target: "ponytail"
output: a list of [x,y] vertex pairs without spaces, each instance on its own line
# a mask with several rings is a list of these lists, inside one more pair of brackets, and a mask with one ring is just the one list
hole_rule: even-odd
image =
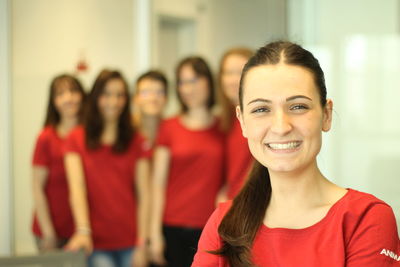
[[234,200],[230,209],[224,217],[218,229],[218,232],[222,240],[223,245],[219,250],[209,252],[226,258],[230,266],[241,267],[254,267],[251,257],[251,253],[252,245],[258,230],[262,224],[266,209],[270,200],[271,192],[271,187],[268,169],[262,165],[257,161],[255,161],[246,184]]

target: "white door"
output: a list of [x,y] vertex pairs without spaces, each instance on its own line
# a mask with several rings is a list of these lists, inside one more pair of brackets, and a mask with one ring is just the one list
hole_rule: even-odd
[[184,18],[160,15],[157,19],[156,24],[156,33],[155,40],[156,44],[152,47],[155,49],[154,54],[153,65],[157,68],[161,70],[166,74],[169,81],[169,94],[168,105],[165,113],[167,117],[175,114],[180,109],[176,98],[175,87],[176,89],[175,78],[175,69],[180,60],[187,56],[194,55],[197,53],[197,22],[195,18]]

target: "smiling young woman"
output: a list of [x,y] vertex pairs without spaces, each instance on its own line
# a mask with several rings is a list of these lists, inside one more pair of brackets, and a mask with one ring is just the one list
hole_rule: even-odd
[[80,123],[83,105],[85,98],[85,93],[81,84],[75,77],[67,74],[63,74],[54,78],[51,83],[46,117],[44,126],[37,140],[32,161],[32,185],[35,207],[35,212],[32,229],[37,241],[38,248],[41,252],[61,248],[73,234],[74,228],[72,215],[68,200],[69,191],[63,161],[63,148],[66,142],[66,138],[70,131]]
[[152,209],[150,231],[150,253],[154,263],[162,265],[167,262],[169,267],[185,267],[191,265],[195,251],[202,229],[215,208],[216,197],[223,183],[224,151],[224,136],[219,126],[219,122],[212,112],[215,101],[213,79],[210,68],[204,59],[196,56],[183,59],[178,65],[176,72],[178,98],[182,107],[182,113],[177,116],[166,120],[162,122],[158,134],[154,156],[152,188]]
[[127,83],[120,72],[113,70],[102,70],[96,79],[88,98],[83,125],[72,131],[67,139],[65,146],[65,165],[70,192],[70,201],[75,224],[75,231],[65,248],[71,250],[84,249],[89,254],[88,267],[135,266],[146,266],[147,262],[146,252],[148,197],[148,173],[145,154],[142,149],[143,138],[134,131],[131,124],[129,93]]
[[167,103],[168,87],[168,82],[166,77],[162,72],[154,70],[146,72],[139,76],[136,81],[134,94],[132,98],[132,102],[134,106],[133,113],[133,123],[135,128],[145,137],[146,141],[145,145],[148,150],[154,149],[155,141],[158,132],[159,126],[163,116],[163,111]]
[[[312,163],[315,172],[317,168],[315,159],[320,150],[322,138],[321,131],[326,131],[330,129],[332,109],[332,100],[327,100],[323,107],[321,104],[318,91],[313,80],[312,73],[302,67],[294,66],[281,63],[276,65],[264,65],[255,67],[248,73],[243,85],[247,89],[243,97],[243,106],[237,110],[245,137],[247,137],[250,151],[263,165],[268,167],[269,172],[298,170],[302,171]],[[297,176],[296,172],[292,174]]]
[[225,142],[225,165],[226,185],[219,196],[218,201],[222,201],[226,199],[233,199],[242,188],[244,184],[253,163],[253,157],[250,152],[246,140],[242,134],[239,122],[235,116],[235,108],[239,103],[239,99],[238,95],[240,79],[243,67],[254,52],[248,48],[242,47],[232,48],[225,52],[221,59],[218,77],[218,88],[221,110],[221,127],[226,135]]
[[331,126],[333,102],[327,98],[323,72],[317,60],[310,52],[295,44],[288,42],[274,42],[260,48],[244,67],[241,79],[237,112],[243,134],[247,139],[250,150],[256,161],[253,169],[244,188],[233,201],[220,205],[209,220],[203,231],[192,267],[225,266],[245,267],[252,266],[284,266],[375,267],[398,266],[400,244],[394,215],[389,205],[371,195],[351,189],[342,188],[329,181],[319,170],[316,159],[322,144],[322,132],[329,130]]

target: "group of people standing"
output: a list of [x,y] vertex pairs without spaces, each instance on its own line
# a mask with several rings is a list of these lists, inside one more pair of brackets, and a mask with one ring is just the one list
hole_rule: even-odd
[[164,107],[167,101],[168,85],[166,77],[160,71],[150,71],[141,75],[134,85],[134,94],[130,96],[128,83],[120,72],[113,70],[103,70],[97,77],[87,96],[78,80],[70,75],[58,75],[51,83],[45,124],[37,140],[33,158],[33,189],[35,204],[33,230],[38,247],[42,251],[63,248],[69,250],[84,249],[89,256],[88,261],[90,267],[122,266],[148,266],[152,264],[183,267],[191,265],[202,230],[218,202],[231,199],[240,191],[252,164],[252,157],[236,117],[234,106],[239,104],[238,92],[242,68],[252,54],[251,50],[244,48],[236,48],[228,51],[222,58],[216,84],[209,66],[203,58],[194,56],[183,59],[178,65],[176,71],[176,92],[182,111],[174,117],[166,119],[162,117]]
[[[334,184],[321,173],[316,160],[322,145],[322,133],[331,130],[333,101],[327,97],[324,73],[318,61],[309,51],[298,45],[287,41],[268,43],[253,53],[246,49],[232,49],[223,56],[216,86],[210,68],[201,57],[187,57],[179,63],[176,70],[176,91],[182,110],[175,118],[163,119],[161,114],[167,99],[167,81],[161,73],[152,70],[138,78],[133,98],[129,96],[127,83],[119,72],[107,70],[100,72],[87,98],[77,79],[65,75],[57,77],[51,85],[50,98],[45,126],[38,139],[33,160],[33,179],[35,202],[34,231],[39,248],[45,250],[62,247],[71,250],[83,249],[89,254],[89,267],[136,266],[217,267],[292,267],[296,266],[319,267],[385,267],[400,266],[400,245],[395,216],[390,206],[372,195]],[[214,113],[214,107],[220,98],[220,113]]]

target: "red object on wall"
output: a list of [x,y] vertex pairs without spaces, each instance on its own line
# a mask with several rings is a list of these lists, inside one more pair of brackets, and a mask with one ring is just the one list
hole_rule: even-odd
[[82,60],[79,60],[77,64],[76,69],[78,73],[81,72],[86,72],[88,70],[88,66],[85,60],[84,59],[80,59]]

